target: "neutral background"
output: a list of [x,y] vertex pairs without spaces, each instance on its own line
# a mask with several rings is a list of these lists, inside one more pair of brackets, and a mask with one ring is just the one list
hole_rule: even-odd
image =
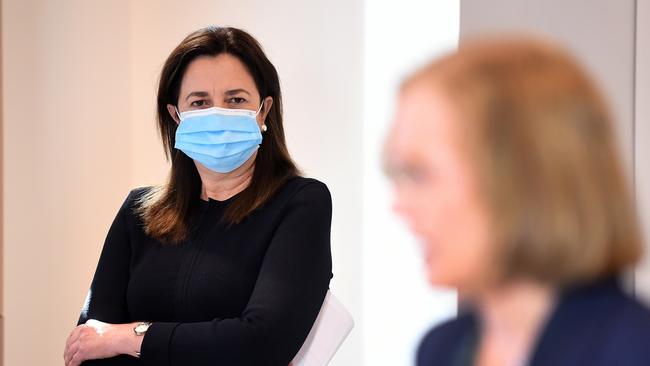
[[[394,104],[401,81],[418,66],[434,57],[457,48],[460,4],[456,1],[422,1],[418,0],[380,1],[369,0],[364,5],[363,128],[363,207],[362,234],[363,238],[362,273],[363,365],[399,365],[412,364],[413,356],[422,335],[431,325],[456,314],[456,296],[453,290],[432,289],[425,280],[419,246],[403,224],[392,212],[392,191],[381,168],[383,145],[394,111]],[[392,20],[387,27],[387,19]]]
[[[1,0],[1,68],[2,167],[0,175],[2,190],[2,254],[0,322],[4,319],[3,365],[59,365],[66,335],[75,324],[107,230],[118,208],[131,188],[163,182],[168,169],[154,124],[155,88],[160,67],[173,47],[190,31],[212,23],[244,27],[259,39],[280,74],[284,95],[287,138],[290,151],[307,174],[325,181],[332,191],[334,208],[332,245],[335,275],[331,287],[358,322],[331,365],[409,365],[420,334],[430,325],[455,314],[455,292],[430,288],[423,282],[416,244],[390,211],[390,191],[380,170],[380,148],[393,111],[394,94],[400,79],[419,64],[454,47],[471,35],[509,30],[543,33],[570,47],[606,89],[617,117],[621,145],[641,209],[650,208],[650,53],[650,5],[648,0],[437,0],[341,0],[313,1],[137,0]],[[646,262],[635,275],[636,289],[650,300],[650,262]],[[650,235],[650,215],[644,214],[646,236]]]

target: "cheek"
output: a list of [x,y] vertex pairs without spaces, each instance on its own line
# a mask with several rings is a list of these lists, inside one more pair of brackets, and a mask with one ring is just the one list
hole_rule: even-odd
[[394,208],[395,212],[401,216],[409,228],[416,236],[425,241],[431,240],[430,235],[437,232],[437,228],[441,225],[440,218],[444,216],[444,208],[440,199],[440,195],[432,185],[428,184],[407,184],[402,186],[397,186],[395,190]]
[[413,205],[413,216],[415,224],[426,235],[425,239],[429,239],[438,245],[446,245],[447,242],[461,231],[465,221],[463,217],[465,213],[466,199],[458,189],[454,182],[446,178],[444,179],[439,179],[434,183],[423,186],[414,194]]
[[430,225],[426,235],[425,248],[429,278],[432,283],[453,286],[464,286],[481,277],[490,251],[488,232],[488,226],[485,213],[472,193],[463,188],[462,184],[451,184],[440,188],[439,194],[430,198],[431,206],[428,216]]

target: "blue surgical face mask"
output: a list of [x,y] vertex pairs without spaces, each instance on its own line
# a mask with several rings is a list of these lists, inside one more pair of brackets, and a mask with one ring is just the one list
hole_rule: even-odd
[[243,165],[257,150],[262,141],[262,134],[255,118],[262,108],[263,102],[258,111],[239,109],[227,109],[215,107],[178,113],[180,123],[176,131],[175,140],[175,148],[180,150],[188,156],[208,168],[219,173],[228,173]]

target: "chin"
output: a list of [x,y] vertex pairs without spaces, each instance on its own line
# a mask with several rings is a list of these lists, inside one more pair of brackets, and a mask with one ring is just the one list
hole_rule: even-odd
[[429,269],[427,278],[430,285],[434,287],[439,287],[454,288],[458,286],[458,283],[450,276],[448,274],[442,273],[438,270],[433,270]]

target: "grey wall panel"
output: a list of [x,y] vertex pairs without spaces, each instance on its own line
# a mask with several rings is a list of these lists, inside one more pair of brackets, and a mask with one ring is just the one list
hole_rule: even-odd
[[618,131],[624,155],[630,172],[633,164],[633,106],[631,102],[633,98],[634,32],[634,24],[635,4],[634,0],[493,0],[461,0],[460,38],[461,42],[476,35],[495,34],[511,31],[523,32],[546,36],[570,48],[587,67],[607,94],[618,124]]
[[635,78],[636,76],[635,111],[635,184],[637,199],[641,214],[642,224],[646,241],[646,255],[637,272],[637,291],[650,305],[650,255],[650,197],[650,0],[638,0],[637,4],[636,61]]

